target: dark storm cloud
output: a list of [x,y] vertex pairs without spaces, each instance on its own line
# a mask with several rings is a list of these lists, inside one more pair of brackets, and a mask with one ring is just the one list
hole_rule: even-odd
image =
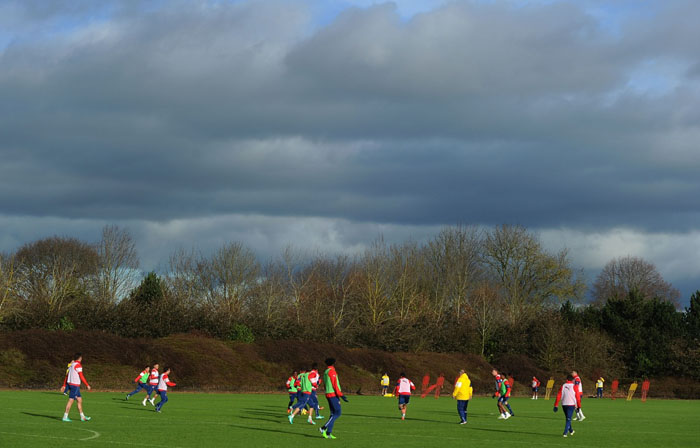
[[[405,19],[390,5],[346,10],[326,26],[318,29],[307,6],[297,2],[110,2],[96,13],[67,2],[15,3],[15,36],[0,54],[0,187],[2,214],[110,220],[166,220],[238,213],[272,216],[312,216],[397,224],[520,223],[530,226],[600,228],[624,226],[650,230],[688,230],[697,223],[700,158],[694,148],[699,135],[698,32],[692,19],[700,10],[696,2],[671,2],[653,10],[653,16],[621,21],[619,33],[610,31],[575,2],[515,7],[505,3],[457,2]],[[38,24],[51,24],[52,34],[26,33]]]

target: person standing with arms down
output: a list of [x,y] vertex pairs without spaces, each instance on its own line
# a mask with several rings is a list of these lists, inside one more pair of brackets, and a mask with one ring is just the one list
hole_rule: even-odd
[[173,387],[177,385],[169,380],[169,375],[171,372],[171,368],[166,368],[163,374],[159,378],[157,389],[161,399],[157,405],[155,405],[155,411],[160,413],[162,408],[168,400],[167,393],[168,386]]
[[88,391],[92,389],[83,375],[82,360],[82,355],[78,352],[75,356],[73,361],[70,366],[62,387],[60,392],[64,392],[67,388],[69,392],[69,398],[67,403],[62,421],[65,422],[71,422],[68,415],[74,401],[77,401],[77,404],[81,421],[88,421],[92,419],[84,415],[82,404],[82,399],[80,391],[81,382],[85,383]]
[[405,420],[407,406],[409,403],[412,391],[415,390],[415,386],[413,382],[407,378],[403,372],[402,372],[396,384],[395,393],[398,397],[398,409],[402,412],[401,420]]
[[136,389],[130,393],[126,395],[126,401],[132,396],[139,392],[139,391],[143,389],[147,390],[148,379],[150,374],[150,366],[146,366],[146,368],[133,380],[137,385]]
[[464,369],[459,371],[459,375],[452,394],[453,398],[457,400],[457,405],[458,413],[461,419],[460,424],[462,425],[467,423],[467,411],[468,403],[472,396],[473,392],[470,380]]
[[533,394],[531,399],[535,400],[538,399],[538,392],[540,384],[540,381],[534,376],[533,376],[531,385]]
[[575,408],[580,408],[580,394],[577,390],[576,386],[574,382],[574,377],[570,374],[558,393],[554,406],[553,411],[557,413],[559,403],[561,402],[566,421],[563,436],[564,438],[575,433],[572,427],[572,418]]
[[581,399],[583,395],[582,386],[582,382],[580,377],[575,370],[571,372],[576,390],[579,396],[578,405],[575,411],[576,413],[576,420],[582,421],[586,418],[583,413],[581,407]]
[[382,389],[381,395],[383,396],[387,394],[390,381],[390,379],[387,372],[385,372],[381,379],[381,383]]
[[329,406],[330,415],[328,421],[319,429],[325,439],[337,439],[332,433],[335,423],[342,413],[340,399],[348,403],[348,399],[343,395],[338,378],[337,373],[334,366],[335,362],[335,358],[327,358],[325,361],[327,368],[324,373],[324,385],[327,399]]

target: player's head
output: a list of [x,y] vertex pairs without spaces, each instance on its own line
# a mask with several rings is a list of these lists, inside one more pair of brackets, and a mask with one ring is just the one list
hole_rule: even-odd
[[568,374],[570,375],[567,375],[566,379],[568,380],[566,381],[573,381],[574,378],[572,374]]
[[571,373],[572,376],[574,377],[578,376],[578,375],[577,371],[573,370]]
[[492,374],[495,378],[495,376],[498,376],[498,371],[495,369],[492,370]]
[[402,372],[398,375],[403,378],[404,377],[406,376],[404,372]]
[[82,360],[82,356],[79,352],[75,354],[73,359],[75,360],[73,361],[77,361],[80,362]]
[[150,366],[146,366],[145,369],[146,371],[150,371]]
[[171,371],[170,367],[164,367],[163,375],[164,374],[169,374]]
[[335,364],[336,360],[333,358],[328,358],[325,360],[325,364],[328,366],[333,366]]

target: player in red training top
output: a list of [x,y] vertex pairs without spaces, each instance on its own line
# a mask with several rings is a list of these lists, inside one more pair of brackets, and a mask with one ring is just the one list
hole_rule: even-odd
[[82,399],[80,391],[81,382],[85,383],[88,390],[92,390],[83,374],[83,369],[81,364],[82,360],[82,354],[78,353],[74,356],[74,360],[71,364],[66,375],[61,391],[62,392],[67,388],[69,392],[69,398],[67,403],[62,421],[66,422],[70,422],[68,415],[74,401],[77,401],[77,404],[81,419],[81,421],[88,421],[92,419],[84,415],[82,404]]
[[575,386],[576,391],[580,397],[578,403],[576,410],[576,420],[582,421],[586,418],[583,413],[581,407],[581,399],[583,395],[582,386],[582,382],[580,377],[575,370],[570,373],[573,378],[573,382]]
[[533,394],[531,399],[535,400],[538,399],[538,392],[540,384],[540,381],[534,376],[533,376],[531,385]]
[[167,393],[168,386],[173,387],[177,384],[169,380],[169,375],[171,372],[170,368],[166,368],[164,372],[160,375],[158,385],[158,393],[161,399],[157,405],[155,405],[155,411],[160,413],[162,408],[168,400]]
[[406,409],[408,403],[409,403],[412,391],[415,390],[415,386],[413,382],[407,378],[403,372],[400,374],[395,387],[394,394],[398,396],[398,408],[402,414],[401,419],[405,421]]
[[289,377],[286,382],[286,386],[288,391],[289,397],[289,401],[287,411],[288,415],[290,413],[295,400],[297,397],[297,389],[296,384],[298,375],[298,371],[294,371],[293,375]]
[[[159,364],[156,363],[151,370],[150,375],[148,380],[147,391],[147,395],[144,399],[142,403],[143,406],[146,406],[146,401],[150,402],[152,406],[155,406],[155,398],[158,393],[157,389],[159,382]],[[153,397],[150,396],[153,394]]]
[[580,393],[578,393],[574,380],[574,378],[571,374],[567,376],[567,381],[562,386],[558,394],[553,408],[554,412],[557,412],[559,403],[561,402],[566,421],[563,436],[563,438],[574,434],[571,422],[574,409],[581,406],[580,399]]

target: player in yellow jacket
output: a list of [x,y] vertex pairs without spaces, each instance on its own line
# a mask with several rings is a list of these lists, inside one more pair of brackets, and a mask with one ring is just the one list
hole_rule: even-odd
[[459,371],[459,376],[455,384],[453,394],[452,393],[453,398],[457,400],[457,408],[461,420],[460,424],[467,424],[467,408],[469,400],[472,398],[473,390],[470,380],[464,369]]
[[389,374],[385,372],[381,379],[381,383],[382,389],[381,395],[383,396],[387,394],[389,385],[390,383],[390,379],[388,375]]

